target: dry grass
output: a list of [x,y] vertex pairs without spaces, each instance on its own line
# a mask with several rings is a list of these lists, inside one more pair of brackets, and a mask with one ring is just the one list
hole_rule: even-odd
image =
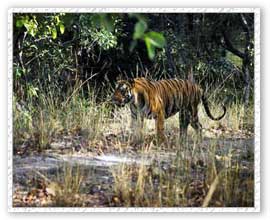
[[[114,178],[114,196],[112,200],[112,205],[117,206],[172,207],[176,206],[185,207],[196,207],[200,206],[223,207],[249,207],[254,205],[253,196],[254,189],[253,160],[252,155],[248,160],[238,151],[241,151],[244,155],[251,154],[243,149],[237,149],[227,140],[246,138],[253,135],[253,130],[249,130],[254,126],[253,108],[244,110],[240,104],[235,104],[228,107],[227,115],[222,121],[218,122],[211,121],[200,106],[199,118],[204,128],[204,137],[209,137],[202,143],[196,143],[192,141],[195,135],[191,127],[189,130],[190,140],[189,144],[184,146],[179,144],[178,133],[178,115],[172,117],[166,121],[166,132],[170,144],[167,149],[161,149],[155,146],[151,148],[145,143],[141,145],[141,152],[147,151],[147,155],[156,155],[156,160],[150,165],[146,163],[132,166],[125,164],[115,168],[112,171]],[[123,128],[127,131],[126,125],[129,120],[128,115],[128,109],[124,108],[119,110],[119,116],[115,122],[111,124],[111,128],[120,133]],[[155,134],[154,121],[146,120],[144,130],[145,136]],[[163,163],[162,154],[165,152],[172,152],[176,155],[173,160]],[[214,115],[220,114],[219,105],[211,109]]]
[[[60,101],[40,98],[39,108],[35,110],[34,106],[18,107],[15,99],[13,108],[14,118],[14,143],[19,145],[28,140],[34,148],[41,149],[49,148],[52,141],[56,136],[66,134],[79,133],[84,136],[90,143],[99,141],[108,134],[114,134],[113,151],[121,154],[129,150],[145,156],[146,161],[138,164],[122,164],[111,169],[114,178],[113,189],[113,195],[110,202],[111,206],[175,207],[224,206],[253,206],[254,177],[253,172],[253,156],[245,158],[235,151],[234,146],[227,146],[227,138],[245,138],[247,134],[253,134],[254,119],[253,114],[253,108],[243,109],[241,104],[235,104],[228,107],[228,111],[224,119],[219,122],[210,121],[200,106],[199,117],[204,129],[205,141],[199,144],[192,141],[187,145],[180,145],[179,138],[178,115],[166,120],[166,134],[169,140],[170,146],[161,148],[154,144],[155,129],[154,120],[145,120],[144,133],[145,142],[135,147],[130,145],[130,138],[133,132],[129,129],[130,115],[128,107],[116,109],[112,116],[106,103],[98,104],[90,97],[87,101],[74,95],[64,107]],[[56,194],[56,205],[61,206],[72,206],[79,204],[77,200],[82,180],[82,175],[79,169],[70,168],[66,167],[62,175],[61,187]],[[219,105],[210,108],[214,115],[218,115],[220,110]],[[189,137],[193,140],[194,131],[189,128]],[[161,155],[173,154],[169,159]]]
[[[156,156],[156,160],[153,160],[151,164],[143,163],[132,166],[125,164],[115,168],[112,171],[114,178],[114,196],[112,201],[112,205],[117,206],[124,206],[128,207],[132,206],[155,207],[196,207],[200,206],[204,207],[208,206],[215,207],[238,207],[253,206],[253,187],[254,189],[252,161],[249,161],[251,166],[247,167],[242,159],[230,152],[226,155],[221,156],[217,155],[216,146],[216,142],[210,142],[208,148],[201,150],[198,146],[192,156],[193,149],[187,146],[176,152],[175,157],[170,161],[162,160],[162,154]],[[149,154],[154,154],[154,152],[149,152]]]
[[59,173],[58,181],[50,184],[48,188],[50,191],[54,191],[54,203],[53,205],[57,207],[67,207],[80,206],[84,203],[83,202],[80,198],[79,194],[83,179],[83,176],[79,166],[78,165],[74,167],[68,164],[67,163],[64,167],[63,173]]

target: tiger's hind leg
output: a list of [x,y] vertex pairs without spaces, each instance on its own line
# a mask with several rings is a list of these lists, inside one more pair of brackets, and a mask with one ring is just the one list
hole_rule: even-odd
[[179,119],[180,135],[180,139],[182,143],[186,143],[187,141],[187,132],[188,126],[190,122],[190,113],[188,112],[189,111],[183,110],[179,112]]
[[191,124],[192,128],[196,131],[197,137],[197,142],[201,142],[202,140],[202,126],[200,122],[199,123],[198,112],[198,108],[199,107],[196,106],[192,107],[191,118]]
[[159,112],[158,114],[157,112],[157,116],[155,122],[156,126],[157,140],[157,144],[159,145],[163,144],[167,145],[167,141],[164,131],[164,120],[165,122],[164,114],[163,112]]

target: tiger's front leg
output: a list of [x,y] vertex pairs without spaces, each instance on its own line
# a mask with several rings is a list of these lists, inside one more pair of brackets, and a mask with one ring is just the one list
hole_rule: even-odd
[[143,142],[143,130],[144,118],[142,114],[141,114],[136,110],[134,113],[132,110],[131,119],[131,126],[130,126],[132,134],[131,135],[131,143],[134,144],[140,143]]

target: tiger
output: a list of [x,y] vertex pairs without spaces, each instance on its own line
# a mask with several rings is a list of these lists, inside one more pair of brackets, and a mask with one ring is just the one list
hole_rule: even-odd
[[226,115],[226,107],[222,104],[223,112],[219,117],[214,117],[211,113],[209,108],[207,99],[202,88],[198,84],[194,83],[189,80],[177,79],[167,79],[156,81],[142,77],[140,78],[134,78],[126,80],[117,80],[115,90],[112,96],[112,102],[117,106],[122,107],[129,104],[131,115],[131,127],[133,130],[135,126],[141,131],[143,127],[144,118],[151,119],[155,119],[156,132],[158,143],[163,143],[166,139],[164,132],[164,126],[165,120],[179,112],[179,123],[180,137],[185,140],[187,136],[187,129],[190,124],[200,138],[202,138],[202,127],[198,117],[198,106],[202,100],[202,103],[206,113],[209,118],[216,121],[220,120]]

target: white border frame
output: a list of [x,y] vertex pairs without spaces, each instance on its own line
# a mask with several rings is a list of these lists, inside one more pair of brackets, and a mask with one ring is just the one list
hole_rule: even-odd
[[[8,90],[8,211],[11,212],[260,212],[260,9],[258,8],[12,8],[8,10]],[[255,17],[254,19],[255,29],[255,68],[254,72],[255,88],[255,101],[254,105],[255,111],[255,120],[254,163],[254,181],[255,185],[254,192],[254,207],[240,208],[242,207],[218,208],[183,208],[179,207],[173,208],[152,208],[140,207],[136,208],[132,207],[128,208],[123,207],[119,208],[69,208],[59,207],[55,208],[47,207],[41,208],[25,207],[12,207],[13,167],[13,145],[12,134],[13,128],[12,107],[13,85],[13,69],[12,71],[13,63],[13,14],[18,12],[44,13],[55,12],[80,13],[94,13],[115,12],[126,13],[130,12],[151,13],[221,13],[254,13]]]

